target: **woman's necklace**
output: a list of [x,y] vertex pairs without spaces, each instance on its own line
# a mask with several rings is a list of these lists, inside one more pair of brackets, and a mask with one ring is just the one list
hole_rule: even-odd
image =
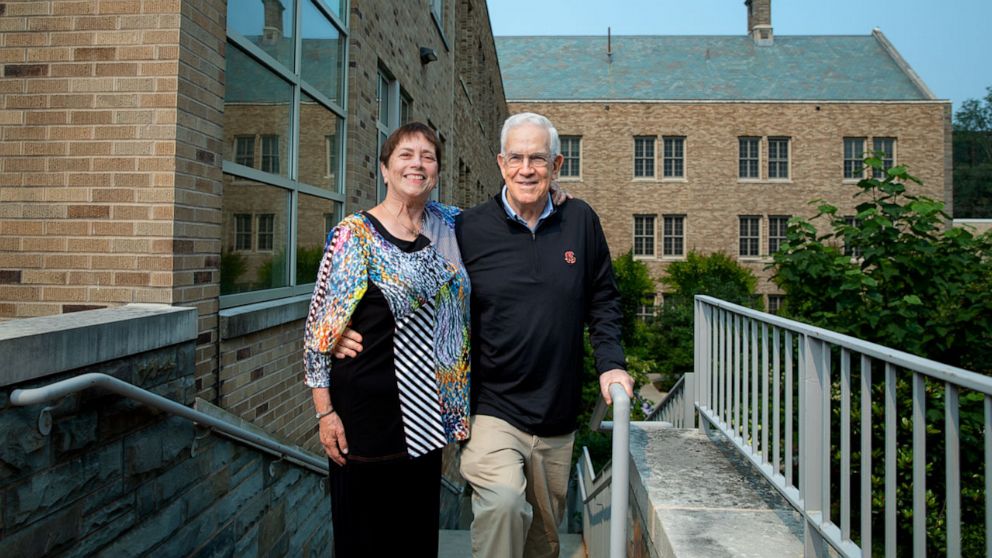
[[421,231],[421,226],[417,226],[416,228],[409,226],[405,224],[397,217],[395,222],[400,225],[402,228],[416,239],[420,235]]

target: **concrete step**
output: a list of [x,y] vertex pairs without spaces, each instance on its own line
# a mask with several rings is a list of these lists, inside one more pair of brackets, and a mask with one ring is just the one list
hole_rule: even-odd
[[[440,530],[439,558],[471,558],[471,539],[469,530]],[[560,533],[561,547],[560,558],[586,558],[586,551],[580,534],[570,534]]]

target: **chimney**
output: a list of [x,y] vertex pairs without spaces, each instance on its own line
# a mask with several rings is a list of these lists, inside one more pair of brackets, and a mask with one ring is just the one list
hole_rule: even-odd
[[273,44],[281,40],[283,36],[283,19],[282,15],[285,9],[281,0],[260,0],[263,4],[264,14],[263,39],[263,44]]
[[760,46],[768,46],[773,44],[773,32],[771,24],[770,0],[744,0],[748,11],[748,33],[756,44]]

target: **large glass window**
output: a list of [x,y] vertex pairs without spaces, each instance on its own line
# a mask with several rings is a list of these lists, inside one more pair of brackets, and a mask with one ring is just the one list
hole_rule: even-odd
[[656,139],[653,137],[635,137],[634,142],[634,176],[638,178],[649,178],[655,176],[655,143]]
[[347,49],[347,0],[285,0],[268,2],[228,2],[224,121],[224,173],[221,274],[221,308],[310,292],[316,271],[312,252],[322,253],[327,227],[324,216],[340,219],[343,200],[343,151],[346,114],[343,108]]
[[844,162],[843,177],[846,179],[860,179],[863,177],[865,138],[856,138],[848,137],[843,139],[844,155]]
[[768,138],[768,179],[789,179],[789,138]]
[[576,136],[560,136],[561,152],[564,158],[560,173],[561,177],[580,177],[580,137]]
[[638,256],[654,256],[655,252],[655,216],[649,216],[639,215],[634,217],[633,255]]
[[759,179],[759,152],[760,138],[756,137],[739,137],[739,178],[744,179]]
[[684,177],[684,142],[685,138],[681,137],[663,137],[664,144],[663,177],[668,178],[679,178]]

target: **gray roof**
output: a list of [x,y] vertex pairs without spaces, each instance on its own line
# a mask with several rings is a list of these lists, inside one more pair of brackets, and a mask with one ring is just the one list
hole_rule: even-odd
[[882,34],[865,36],[775,36],[773,45],[757,46],[749,36],[613,36],[612,41],[612,64],[606,59],[607,41],[606,36],[529,36],[495,37],[507,100],[926,100],[932,98],[922,82],[914,82],[915,75],[894,52],[890,53]]

